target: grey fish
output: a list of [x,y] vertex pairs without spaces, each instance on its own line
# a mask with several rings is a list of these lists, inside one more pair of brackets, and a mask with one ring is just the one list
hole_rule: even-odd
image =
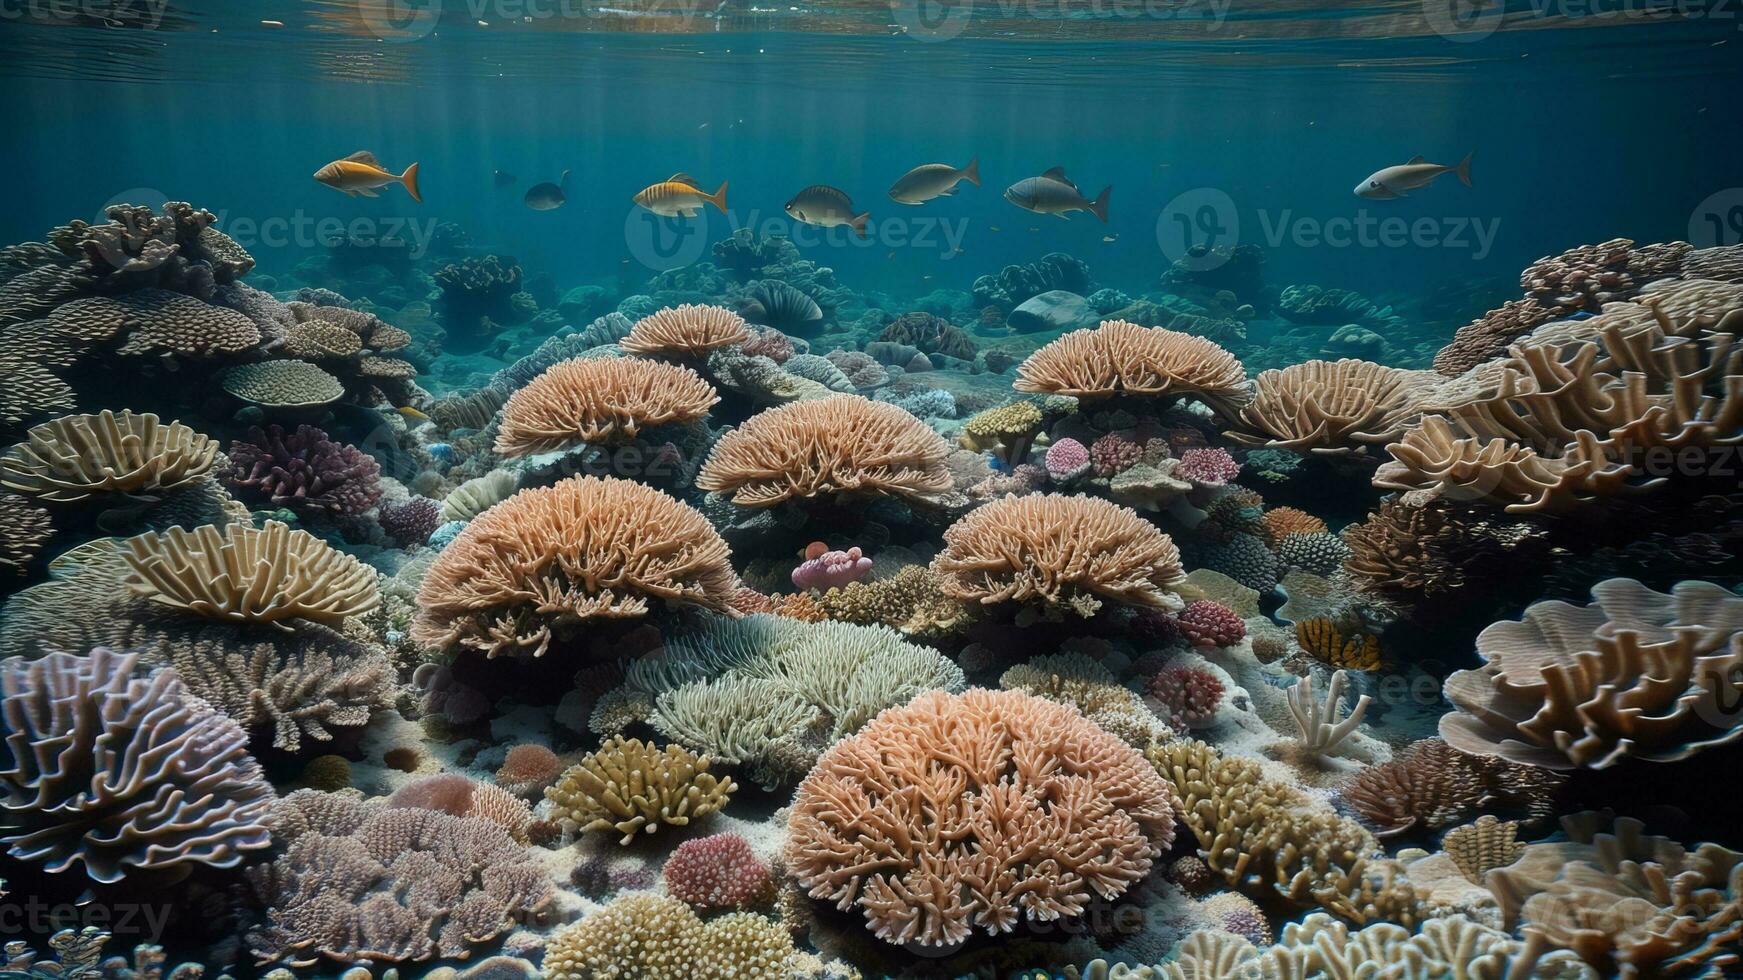
[[1376,172],[1356,186],[1354,193],[1358,196],[1369,199],[1392,199],[1407,196],[1406,192],[1427,186],[1441,175],[1452,171],[1467,188],[1473,186],[1470,175],[1471,154],[1467,153],[1456,167],[1430,163],[1421,156],[1415,156],[1405,164],[1388,167]]
[[954,194],[956,183],[965,179],[975,186],[979,186],[978,158],[973,158],[967,166],[959,169],[947,164],[936,163],[926,164],[913,168],[896,182],[889,191],[889,197],[897,203],[917,205],[941,196]]
[[1087,210],[1103,222],[1107,223],[1107,208],[1112,186],[1105,187],[1093,201],[1086,198],[1066,175],[1062,167],[1053,167],[1040,176],[1025,179],[1009,187],[1004,194],[1005,199],[1016,206],[1038,213],[1053,214],[1068,220],[1068,213],[1077,210]]
[[502,170],[494,170],[493,177],[494,186],[499,187],[504,187],[509,186],[517,182],[518,178],[512,174]]
[[538,211],[554,210],[566,203],[566,196],[563,189],[570,174],[570,170],[564,170],[558,183],[541,183],[529,188],[523,199],[528,207]]
[[785,212],[798,221],[823,227],[849,226],[862,238],[867,236],[866,225],[870,213],[857,213],[848,195],[839,189],[826,185],[813,185],[801,191],[785,205]]

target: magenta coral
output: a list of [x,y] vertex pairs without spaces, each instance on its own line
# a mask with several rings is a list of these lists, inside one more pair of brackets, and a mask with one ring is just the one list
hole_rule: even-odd
[[1224,686],[1216,676],[1204,669],[1185,665],[1175,665],[1165,668],[1152,679],[1148,686],[1148,693],[1165,707],[1169,714],[1169,724],[1176,728],[1187,728],[1204,725],[1212,720],[1223,698]]
[[1205,487],[1222,487],[1232,480],[1241,472],[1241,466],[1226,449],[1218,447],[1190,449],[1181,454],[1179,464],[1173,473],[1177,477]]
[[1084,474],[1089,469],[1091,461],[1089,451],[1082,443],[1075,439],[1067,437],[1055,441],[1048,449],[1045,455],[1045,467],[1050,478],[1062,482],[1073,480]]
[[443,523],[440,507],[435,501],[422,497],[417,497],[400,506],[382,504],[378,513],[378,521],[385,533],[402,547],[410,548],[425,544],[434,530]]
[[1143,446],[1127,436],[1111,432],[1096,439],[1091,445],[1089,450],[1095,473],[1099,476],[1112,476],[1137,464],[1143,456]]
[[1209,600],[1198,600],[1189,604],[1179,615],[1177,621],[1181,631],[1192,645],[1202,647],[1228,647],[1240,642],[1246,635],[1245,623],[1231,610],[1222,604]]
[[863,555],[860,547],[852,547],[845,551],[827,551],[816,557],[808,559],[794,569],[790,577],[794,585],[803,590],[816,589],[820,591],[841,587],[859,580],[868,574],[873,565],[872,559]]
[[768,867],[756,857],[747,841],[737,834],[723,833],[684,842],[679,845],[664,865],[663,872],[668,891],[673,897],[699,909],[742,909],[760,904],[771,895],[771,877]]
[[229,480],[233,486],[255,490],[267,496],[273,504],[298,510],[309,509],[356,516],[372,508],[380,500],[379,466],[374,459],[351,446],[335,442],[320,428],[302,424],[289,435],[276,423],[263,430],[257,427],[231,445]]

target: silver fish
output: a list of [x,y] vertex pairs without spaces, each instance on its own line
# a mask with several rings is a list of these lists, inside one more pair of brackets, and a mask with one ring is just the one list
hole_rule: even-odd
[[1441,175],[1450,172],[1454,173],[1465,187],[1472,187],[1470,172],[1471,153],[1467,153],[1456,167],[1430,163],[1421,156],[1415,156],[1405,164],[1388,167],[1376,172],[1357,185],[1354,192],[1359,197],[1380,200],[1407,196],[1406,192],[1425,187]]
[[1107,223],[1107,208],[1112,186],[1104,187],[1094,200],[1087,199],[1066,175],[1062,167],[1053,167],[1040,176],[1028,178],[1010,186],[1004,193],[1004,198],[1014,205],[1037,213],[1052,214],[1068,220],[1068,213],[1077,210],[1087,210],[1103,222]]
[[960,180],[966,180],[975,186],[980,186],[977,157],[961,169],[946,164],[932,163],[915,167],[898,180],[889,190],[889,197],[898,203],[913,205],[918,205],[938,197],[954,194],[956,185]]
[[833,187],[819,184],[808,187],[801,191],[785,205],[785,212],[798,221],[823,227],[849,226],[862,238],[867,236],[866,225],[870,213],[857,213],[847,193]]

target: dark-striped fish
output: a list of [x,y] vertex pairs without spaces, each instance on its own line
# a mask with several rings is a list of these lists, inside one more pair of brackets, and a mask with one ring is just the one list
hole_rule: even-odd
[[711,203],[724,214],[727,205],[726,198],[727,182],[723,181],[717,191],[711,195],[704,193],[695,180],[685,173],[677,173],[667,180],[653,184],[639,192],[633,198],[635,203],[652,212],[664,216],[673,217],[677,216],[694,217],[700,214],[704,203]]
[[1112,186],[1105,187],[1093,201],[1085,198],[1076,185],[1066,175],[1062,167],[1054,167],[1039,176],[1025,179],[1009,187],[1004,194],[1005,199],[1016,206],[1038,213],[1057,215],[1063,219],[1068,219],[1068,212],[1086,209],[1105,224],[1107,220],[1107,208]]
[[818,184],[808,187],[801,191],[784,206],[788,215],[801,222],[822,227],[849,226],[862,238],[867,236],[866,224],[869,219],[869,213],[857,213],[847,193],[831,186]]
[[889,190],[889,197],[898,203],[913,205],[918,205],[941,196],[954,194],[957,183],[965,179],[975,186],[979,186],[978,159],[972,159],[967,166],[959,169],[948,164],[934,163],[921,165],[911,170],[897,181]]

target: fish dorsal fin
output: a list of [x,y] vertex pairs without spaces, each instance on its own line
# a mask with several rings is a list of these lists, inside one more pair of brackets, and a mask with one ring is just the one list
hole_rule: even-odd
[[696,179],[684,172],[680,172],[672,175],[667,182],[679,183],[700,189],[700,186]]
[[346,157],[345,161],[360,163],[382,169],[380,162],[372,152],[365,150],[360,150]]
[[1041,176],[1067,185],[1076,188],[1076,186],[1067,176],[1062,166],[1055,166],[1044,172]]
[[565,169],[562,173],[558,182],[559,189],[566,189],[566,184],[572,171]]
[[1407,165],[1417,165],[1427,163],[1426,159],[1421,155],[1415,155],[1407,161]]

